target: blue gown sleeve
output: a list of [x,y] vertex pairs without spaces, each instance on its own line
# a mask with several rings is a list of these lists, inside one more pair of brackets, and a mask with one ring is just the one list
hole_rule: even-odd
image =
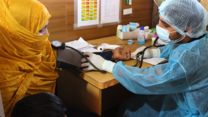
[[189,85],[187,81],[186,80],[186,74],[183,68],[179,62],[175,61],[170,61],[167,63],[158,65],[143,69],[141,69],[137,67],[132,67],[124,65],[123,62],[118,62],[114,67],[112,72],[117,81],[118,81],[127,89],[132,92],[136,94],[168,94],[177,93],[189,90]]

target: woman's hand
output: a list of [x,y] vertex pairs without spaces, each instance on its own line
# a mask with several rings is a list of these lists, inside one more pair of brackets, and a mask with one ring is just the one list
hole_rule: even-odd
[[111,60],[130,60],[131,56],[131,51],[130,53],[129,47],[126,52],[122,52],[124,48],[123,46],[119,47],[118,46],[115,50],[114,48],[113,54]]

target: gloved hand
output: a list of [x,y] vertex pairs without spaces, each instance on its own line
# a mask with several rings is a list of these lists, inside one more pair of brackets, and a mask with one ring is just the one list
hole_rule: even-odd
[[131,57],[132,59],[136,57],[138,53],[142,52],[146,47],[147,46],[143,46],[138,48],[132,53],[131,52]]
[[[143,56],[144,59],[153,58],[159,58],[160,56],[160,50],[158,49],[147,49],[144,54],[144,58]],[[141,59],[141,56],[140,57]]]
[[[142,57],[146,59],[149,58],[159,58],[160,54],[160,50],[158,49],[147,49],[144,54],[144,57]],[[141,46],[143,47],[138,48],[136,51],[131,54],[131,58],[135,58],[138,53],[143,52],[143,51],[145,48],[145,46]],[[141,59],[141,56],[140,57]]]
[[[113,65],[114,67],[115,63],[110,61],[106,60],[100,56],[89,52],[85,52],[84,55],[88,55],[90,57],[86,57],[92,62],[90,63],[93,63],[98,69],[107,71],[108,72],[112,73]],[[88,61],[84,58],[80,61],[82,62],[81,67],[88,67],[83,69],[85,71],[96,70],[89,62],[85,62]]]

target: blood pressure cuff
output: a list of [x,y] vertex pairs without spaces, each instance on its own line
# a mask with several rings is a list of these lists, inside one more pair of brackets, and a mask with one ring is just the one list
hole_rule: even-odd
[[[56,68],[62,68],[71,69],[80,68],[81,66],[81,62],[82,56],[77,52],[76,51],[69,48],[65,48],[67,49],[58,49],[57,52],[56,59],[57,63]],[[112,51],[109,51],[105,52],[99,52],[93,53],[99,55],[106,59],[107,60],[111,60],[111,58],[113,53]]]
[[111,60],[111,59],[113,52],[111,51],[108,51],[104,52],[94,52],[94,54],[102,56],[103,58],[107,60]]
[[56,59],[57,63],[56,68],[65,68],[69,69],[80,68],[81,66],[81,62],[82,56],[77,52],[76,51],[69,48],[65,48],[67,49],[58,49],[57,52]]

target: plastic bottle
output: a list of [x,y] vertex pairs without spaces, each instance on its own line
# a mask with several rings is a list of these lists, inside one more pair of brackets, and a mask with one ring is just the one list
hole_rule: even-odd
[[139,31],[137,40],[137,44],[144,45],[145,43],[145,38],[144,27],[140,27],[140,31]]

